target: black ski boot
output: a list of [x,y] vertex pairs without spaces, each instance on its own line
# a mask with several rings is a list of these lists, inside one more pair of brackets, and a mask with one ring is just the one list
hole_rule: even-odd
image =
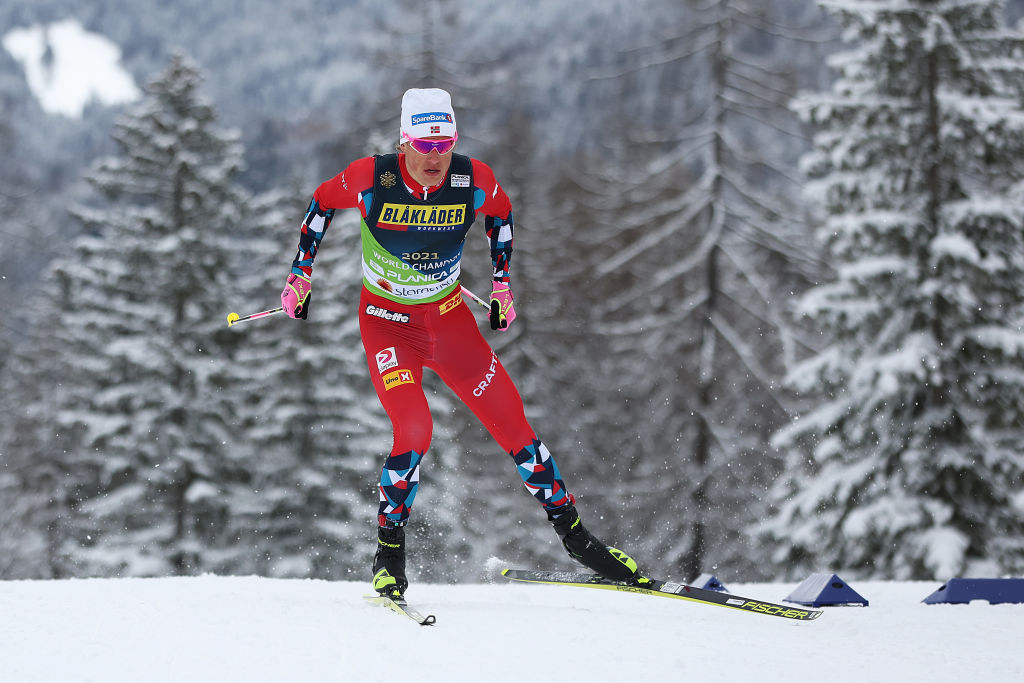
[[548,517],[566,550],[571,557],[598,574],[610,580],[629,582],[642,582],[643,578],[638,572],[637,563],[623,551],[608,546],[592,535],[583,525],[579,515],[573,503],[548,513]]
[[373,565],[373,589],[381,595],[397,599],[402,597],[408,585],[405,573],[405,531],[404,527],[378,527],[377,549],[375,555]]

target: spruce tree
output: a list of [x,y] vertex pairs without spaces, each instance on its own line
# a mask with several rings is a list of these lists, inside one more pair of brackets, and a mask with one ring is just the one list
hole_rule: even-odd
[[830,92],[803,96],[795,105],[805,119],[821,129],[804,161],[810,200],[826,213],[820,234],[837,270],[835,280],[818,286],[801,299],[799,309],[822,332],[823,350],[792,369],[789,382],[819,405],[776,435],[776,443],[791,454],[791,467],[773,494],[779,511],[767,526],[776,561],[791,574],[824,566],[887,579],[941,579],[966,570],[980,575],[1024,570],[1024,528],[1020,492],[1024,479],[1024,382],[1021,325],[1024,312],[1024,216],[1019,191],[1024,174],[1024,37],[1002,24],[1003,3],[990,0],[939,2],[916,1],[828,3],[854,47],[831,58],[839,74]]
[[229,383],[234,341],[221,312],[232,285],[233,248],[245,226],[245,196],[233,180],[243,161],[237,135],[218,129],[213,108],[199,95],[200,69],[185,56],[175,54],[165,71],[148,87],[147,96],[118,122],[114,137],[121,154],[98,162],[86,177],[106,202],[99,207],[75,211],[89,234],[76,242],[72,256],[55,265],[53,277],[60,295],[55,306],[68,343],[53,360],[66,370],[70,388],[61,394],[55,417],[57,430],[72,437],[66,452],[56,456],[64,471],[60,491],[70,510],[60,529],[65,572],[84,575],[192,573],[204,570],[203,549],[226,541],[229,488],[246,485],[246,465],[228,445],[231,439],[232,399]]

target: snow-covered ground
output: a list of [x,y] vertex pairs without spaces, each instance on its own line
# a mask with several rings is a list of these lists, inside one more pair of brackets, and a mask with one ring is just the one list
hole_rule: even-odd
[[[499,577],[490,585],[413,585],[409,600],[438,617],[436,626],[424,627],[363,600],[367,583],[208,577],[190,578],[0,582],[0,678],[7,683],[121,682],[400,681],[432,682],[621,681],[817,681],[866,683],[896,681],[996,683],[1024,680],[1024,605],[925,605],[920,601],[939,586],[934,583],[855,583],[851,586],[871,602],[869,607],[831,607],[816,621],[805,623],[674,600],[569,587],[509,584]],[[731,593],[773,601],[783,600],[796,584],[728,584]]]

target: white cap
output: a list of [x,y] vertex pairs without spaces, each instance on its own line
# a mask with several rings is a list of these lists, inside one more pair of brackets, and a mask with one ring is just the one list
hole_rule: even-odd
[[[436,88],[410,89],[405,92],[402,101],[401,126],[400,132],[415,138],[421,138],[440,135],[451,137],[456,136],[456,123],[449,93],[444,90]],[[400,133],[400,143],[405,141]]]

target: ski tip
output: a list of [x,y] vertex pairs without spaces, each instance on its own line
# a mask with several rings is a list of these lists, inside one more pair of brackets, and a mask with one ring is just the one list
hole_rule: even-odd
[[501,575],[503,576],[507,576],[508,572],[512,571],[508,568],[505,568],[501,570]]

